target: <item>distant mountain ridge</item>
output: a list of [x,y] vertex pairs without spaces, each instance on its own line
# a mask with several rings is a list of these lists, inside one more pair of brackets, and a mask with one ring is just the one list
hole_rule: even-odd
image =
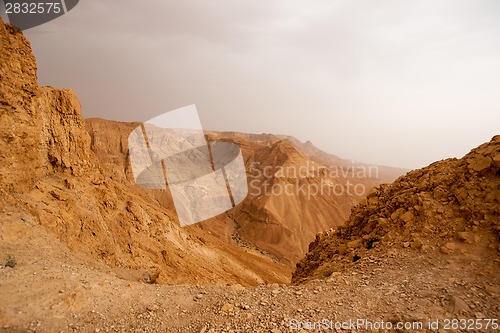
[[326,166],[337,166],[346,169],[356,168],[357,166],[366,167],[373,166],[377,168],[377,178],[379,178],[381,182],[388,183],[393,181],[401,175],[409,171],[408,169],[369,164],[356,161],[349,161],[324,151],[315,146],[311,141],[302,142],[294,137],[281,135],[280,137],[288,140],[306,155],[316,162]]

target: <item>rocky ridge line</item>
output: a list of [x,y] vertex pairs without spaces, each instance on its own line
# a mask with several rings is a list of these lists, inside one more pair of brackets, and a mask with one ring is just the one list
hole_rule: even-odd
[[390,249],[408,247],[416,251],[425,253],[437,250],[445,254],[460,253],[467,250],[463,245],[485,244],[492,253],[500,253],[500,136],[495,136],[490,142],[479,146],[461,159],[449,159],[436,162],[425,168],[412,171],[401,177],[391,184],[378,186],[359,204],[353,209],[349,218],[344,226],[318,234],[314,242],[310,244],[308,254],[298,263],[292,279],[296,282],[315,276],[327,276],[335,271],[340,271],[354,264],[358,260],[375,252],[382,256]]

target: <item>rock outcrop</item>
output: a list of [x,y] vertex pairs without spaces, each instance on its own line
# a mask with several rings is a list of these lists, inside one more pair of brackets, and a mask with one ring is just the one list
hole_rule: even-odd
[[40,133],[41,121],[36,111],[36,106],[38,91],[35,59],[31,52],[29,41],[12,27],[0,22],[0,133],[1,137],[0,144],[0,191],[4,192],[9,190],[24,191],[33,188],[35,181],[42,173],[42,162],[38,152],[40,140],[36,134]]
[[90,140],[86,133],[80,104],[74,92],[69,89],[57,89],[50,87],[38,87],[36,62],[31,50],[29,42],[21,32],[11,26],[0,24],[1,51],[0,78],[0,122],[2,137],[0,144],[0,166],[1,170],[0,189],[8,192],[25,193],[33,189],[41,178],[53,173],[77,176],[101,177],[96,159],[89,148]]
[[345,225],[337,229],[319,233],[309,247],[309,251],[303,260],[299,262],[293,276],[293,281],[297,282],[313,276],[327,276],[334,271],[341,271],[364,257],[373,255],[384,256],[392,250],[406,248],[423,253],[461,254],[475,247],[484,247],[483,251],[484,255],[500,253],[500,136],[495,136],[490,142],[479,146],[461,159],[450,159],[436,162],[425,168],[409,172],[389,185],[382,185],[374,189],[360,204],[355,207]]

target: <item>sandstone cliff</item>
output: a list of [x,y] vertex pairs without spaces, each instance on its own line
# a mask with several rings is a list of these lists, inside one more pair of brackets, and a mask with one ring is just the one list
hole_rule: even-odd
[[11,229],[16,224],[5,222],[13,220],[28,228],[38,224],[71,249],[107,263],[126,278],[142,277],[148,282],[177,283],[187,282],[206,283],[228,282],[247,284],[270,282],[285,282],[288,278],[289,270],[256,252],[241,249],[198,228],[181,228],[175,222],[174,213],[155,199],[155,195],[114,179],[108,164],[101,166],[90,146],[96,144],[87,133],[80,105],[74,91],[37,86],[36,63],[27,39],[15,29],[0,22],[0,183],[2,222],[0,226],[0,238],[7,244],[16,241]]

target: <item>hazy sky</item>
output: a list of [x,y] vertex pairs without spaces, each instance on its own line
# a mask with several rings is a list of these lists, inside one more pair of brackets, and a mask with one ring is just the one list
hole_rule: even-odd
[[310,140],[324,150],[344,158],[371,163],[414,168],[448,157],[459,157],[500,132],[500,0],[401,1],[343,0],[339,1],[275,0],[268,1],[244,0],[180,1],[82,0],[71,12],[49,23],[27,31],[37,58],[40,84],[73,88],[79,95],[86,117],[99,117],[122,121],[145,120],[170,110],[195,103],[205,129],[293,135],[302,140]]

